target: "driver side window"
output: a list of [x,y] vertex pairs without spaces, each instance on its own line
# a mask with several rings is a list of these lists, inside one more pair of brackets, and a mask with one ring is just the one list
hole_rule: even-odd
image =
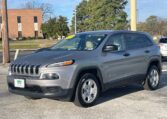
[[107,45],[114,45],[118,47],[118,50],[116,51],[121,51],[125,50],[124,39],[123,35],[121,34],[115,34],[117,35],[112,35],[108,40],[106,44]]

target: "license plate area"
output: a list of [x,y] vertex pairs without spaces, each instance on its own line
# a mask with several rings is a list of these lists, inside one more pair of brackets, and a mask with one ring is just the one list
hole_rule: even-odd
[[25,79],[14,79],[14,87],[19,88],[25,88]]

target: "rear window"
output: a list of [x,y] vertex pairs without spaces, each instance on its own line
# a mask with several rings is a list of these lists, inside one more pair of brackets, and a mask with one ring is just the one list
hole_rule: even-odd
[[152,45],[152,43],[149,38],[148,39],[145,35],[139,34],[125,34],[125,39],[127,51],[128,50],[136,49],[148,47]]
[[167,38],[162,38],[162,40],[161,38],[159,42],[162,43],[167,43]]

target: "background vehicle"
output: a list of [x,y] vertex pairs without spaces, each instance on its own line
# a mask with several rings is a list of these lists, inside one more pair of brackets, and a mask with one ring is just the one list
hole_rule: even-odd
[[159,45],[162,58],[163,59],[167,59],[167,37],[163,37],[165,38],[161,38],[159,41]]
[[76,105],[87,107],[94,105],[99,95],[110,88],[125,85],[131,83],[139,83],[143,84],[144,88],[149,90],[153,90],[157,89],[160,81],[161,65],[161,59],[159,47],[153,42],[149,35],[140,32],[120,31],[95,31],[93,32],[88,32],[80,33],[75,36],[71,39],[63,40],[57,44],[52,47],[46,49],[40,50],[30,55],[21,58],[13,62],[10,67],[8,79],[9,91],[18,94],[30,97],[31,98],[53,98],[60,99],[73,100]]

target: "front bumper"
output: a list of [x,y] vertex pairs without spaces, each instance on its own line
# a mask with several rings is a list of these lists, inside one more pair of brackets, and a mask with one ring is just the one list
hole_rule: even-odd
[[[65,88],[62,88],[59,82],[60,81],[52,80],[47,80],[33,79],[25,77],[15,76],[8,76],[7,78],[9,90],[10,92],[16,94],[30,97],[35,98],[48,98],[59,99],[66,100],[70,101],[72,97],[73,91],[73,89],[69,88],[63,89]],[[21,89],[23,88],[16,88],[14,85],[14,79],[19,79],[17,78],[22,79],[26,80],[25,81],[25,88]]]

